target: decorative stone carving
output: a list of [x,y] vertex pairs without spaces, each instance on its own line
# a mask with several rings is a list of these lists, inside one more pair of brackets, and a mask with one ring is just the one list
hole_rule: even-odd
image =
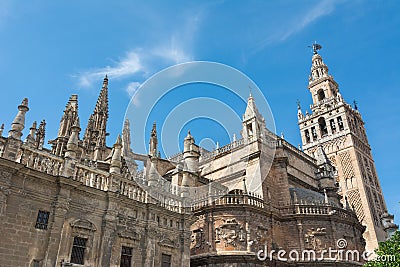
[[240,242],[245,242],[246,240],[246,234],[247,234],[243,226],[238,223],[235,218],[231,218],[233,219],[226,219],[223,224],[216,228],[216,238],[215,242],[219,243],[219,242],[223,241],[225,246],[226,247],[230,245],[234,247],[236,247],[239,241]]
[[138,241],[141,239],[141,235],[133,229],[127,228],[124,229],[118,233],[118,235],[119,237],[128,239]]
[[326,228],[309,228],[304,236],[305,245],[307,249],[311,249],[315,251],[319,251],[327,248],[327,242],[328,240],[326,234],[327,236]]
[[164,236],[166,235],[163,235],[161,240],[157,243],[161,246],[163,246],[173,248],[179,248],[180,244],[179,246],[179,241],[170,239],[171,238]]
[[86,230],[91,232],[95,232],[97,229],[94,224],[87,220],[83,219],[78,219],[76,220],[71,222],[70,225],[73,228],[77,229],[81,229]]
[[205,241],[204,232],[202,228],[200,228],[192,231],[191,240],[191,249],[203,249],[204,247]]

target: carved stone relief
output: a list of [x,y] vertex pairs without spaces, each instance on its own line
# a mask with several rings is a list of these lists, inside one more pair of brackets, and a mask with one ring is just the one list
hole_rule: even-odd
[[328,240],[327,235],[326,228],[309,228],[304,236],[304,240],[306,248],[307,249],[311,249],[315,251],[319,251],[327,248],[327,244]]
[[220,226],[216,228],[216,238],[215,242],[217,243],[222,242],[224,243],[225,247],[230,246],[236,247],[238,244],[238,242],[245,242],[246,240],[246,236],[247,234],[243,226],[237,222],[235,218],[231,218],[233,219],[226,219]]

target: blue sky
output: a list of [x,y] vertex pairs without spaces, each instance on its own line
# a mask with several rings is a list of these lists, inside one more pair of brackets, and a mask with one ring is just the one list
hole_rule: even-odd
[[[400,222],[399,190],[397,156],[400,149],[400,89],[400,45],[400,2],[396,1],[150,1],[58,1],[22,1],[0,0],[0,73],[1,80],[0,123],[4,123],[6,135],[21,99],[28,96],[30,109],[27,115],[27,129],[34,120],[47,119],[47,139],[53,139],[56,135],[59,121],[69,95],[75,93],[79,94],[79,113],[83,130],[94,106],[105,74],[110,76],[110,117],[108,127],[110,134],[107,145],[112,145],[121,129],[122,122],[130,97],[145,80],[155,73],[171,65],[192,60],[201,60],[221,62],[242,71],[254,81],[266,96],[274,117],[277,133],[284,132],[287,140],[296,146],[300,141],[296,112],[296,102],[298,98],[304,110],[312,102],[307,86],[312,53],[307,46],[316,40],[323,46],[320,53],[339,85],[342,94],[349,103],[356,99],[366,124],[367,132],[388,207],[396,215],[396,223]],[[192,124],[194,137],[207,138],[199,131],[206,128],[215,129],[214,133],[223,145],[228,141],[222,130],[208,121],[202,121],[202,127]],[[191,86],[207,94],[215,93],[219,99],[224,99],[224,93],[211,86]],[[172,95],[177,99],[187,99],[187,94]],[[169,112],[163,105],[158,113]],[[237,103],[236,108],[245,110],[242,103]],[[135,122],[131,122],[132,126],[135,131]]]

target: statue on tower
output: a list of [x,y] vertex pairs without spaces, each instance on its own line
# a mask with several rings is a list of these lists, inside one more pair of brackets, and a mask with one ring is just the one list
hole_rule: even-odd
[[316,43],[316,41],[311,45],[313,46],[311,46],[313,50],[313,54],[318,54],[318,53],[317,51],[322,49],[322,46],[321,45]]

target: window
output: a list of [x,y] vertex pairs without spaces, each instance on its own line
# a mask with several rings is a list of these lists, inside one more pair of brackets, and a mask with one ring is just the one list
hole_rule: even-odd
[[132,255],[132,250],[134,250],[130,247],[122,246],[121,254],[120,267],[131,267]]
[[333,133],[337,132],[336,131],[336,128],[334,119],[332,119],[330,120],[330,124],[332,132]]
[[79,264],[84,264],[84,257],[86,246],[87,239],[86,238],[76,237],[78,236],[74,237],[73,245],[71,254],[71,258],[70,262],[72,263]]
[[318,95],[318,100],[320,101],[326,98],[325,97],[324,91],[325,90],[321,89],[320,90],[319,89],[317,93]]
[[344,127],[343,122],[341,117],[340,115],[337,119],[340,132],[341,131],[345,128]]
[[247,130],[248,136],[252,136],[253,134],[253,132],[252,125],[250,124],[247,125]]
[[162,255],[162,263],[161,267],[171,267],[171,255],[163,254]]
[[309,143],[310,141],[310,135],[308,130],[305,130],[305,133],[306,143]]
[[32,263],[32,267],[40,267],[40,261],[38,260],[33,260]]
[[43,230],[47,229],[49,216],[50,212],[46,211],[43,211],[39,210],[35,226],[36,229],[43,229]]
[[315,127],[312,127],[311,129],[313,141],[317,140],[317,133]]
[[328,132],[325,120],[322,116],[321,118],[318,119],[318,121],[321,133],[321,136],[324,136],[328,134]]

